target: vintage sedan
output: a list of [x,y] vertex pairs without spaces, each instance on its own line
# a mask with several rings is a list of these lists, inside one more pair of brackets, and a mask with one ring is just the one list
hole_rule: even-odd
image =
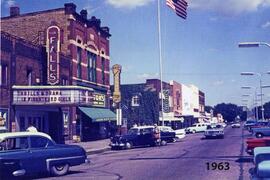
[[241,124],[237,122],[233,123],[231,125],[232,128],[240,128],[241,126]]
[[[157,143],[154,137],[154,126],[137,126],[139,127],[134,127],[130,129],[126,135],[118,135],[112,138],[111,139],[111,144],[110,142],[111,149],[130,149],[134,147],[149,146],[153,146],[157,145]],[[161,133],[161,139],[160,145],[166,145],[168,141],[169,142],[173,141],[175,137],[175,133],[173,132],[165,132],[161,130],[160,135]]]
[[264,137],[266,138],[248,138],[246,141],[246,152],[251,155],[253,155],[254,151],[254,148],[259,147],[263,147],[270,146],[270,138],[268,137]]
[[0,133],[0,174],[1,178],[11,177],[9,179],[15,176],[31,176],[36,174],[45,173],[49,173],[53,175],[58,176],[64,175],[69,172],[69,167],[79,165],[88,161],[87,156],[85,151],[82,147],[74,145],[57,144],[52,140],[50,136],[44,133],[38,132],[14,132],[10,133]]
[[206,130],[204,134],[205,138],[224,138],[224,127],[223,129],[222,125],[216,124],[218,125],[213,124],[212,125],[208,125]]

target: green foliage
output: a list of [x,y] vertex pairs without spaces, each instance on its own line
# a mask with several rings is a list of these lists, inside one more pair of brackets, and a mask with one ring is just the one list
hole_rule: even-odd
[[220,104],[216,104],[218,105],[214,106],[214,115],[218,114],[218,113],[222,114],[223,118],[229,122],[234,121],[237,116],[243,117],[243,112],[242,108],[234,104],[229,103],[229,104],[222,103]]

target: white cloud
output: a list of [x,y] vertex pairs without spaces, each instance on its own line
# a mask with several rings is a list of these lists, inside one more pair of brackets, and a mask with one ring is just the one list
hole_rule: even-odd
[[269,28],[270,26],[270,21],[267,22],[260,27],[264,28]]
[[141,6],[143,6],[149,4],[149,3],[155,1],[153,0],[107,0],[106,2],[111,5],[117,8],[126,8],[130,9],[135,8]]
[[1,6],[3,3],[5,7],[8,8],[15,5],[16,3],[16,1],[14,0],[1,0]]
[[257,11],[259,7],[270,7],[270,0],[227,0],[223,1],[219,0],[189,0],[189,7],[194,9],[209,10],[220,12],[224,14],[234,15],[246,12],[253,12]]
[[87,10],[89,16],[90,13],[90,15],[94,13],[96,11],[101,8],[101,6],[95,7],[90,6],[94,3],[90,2],[94,0],[87,0],[85,5],[83,9]]
[[146,73],[141,74],[137,75],[137,78],[141,80],[149,79],[154,78],[158,78],[159,76],[159,74],[157,73],[152,74]]

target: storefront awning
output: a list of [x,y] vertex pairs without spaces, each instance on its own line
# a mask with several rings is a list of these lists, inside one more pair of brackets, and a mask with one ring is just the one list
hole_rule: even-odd
[[116,114],[108,109],[100,108],[93,108],[83,107],[79,107],[80,110],[85,114],[92,119],[93,122],[97,122],[112,121],[116,121]]

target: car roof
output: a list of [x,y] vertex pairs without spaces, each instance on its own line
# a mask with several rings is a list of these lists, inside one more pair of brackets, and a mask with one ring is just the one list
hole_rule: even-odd
[[24,136],[40,136],[48,138],[52,140],[52,138],[47,134],[40,132],[31,132],[25,131],[27,132],[14,132],[0,133],[0,141],[4,140],[3,139],[15,137]]
[[130,129],[141,129],[150,128],[154,128],[154,126],[136,126],[138,127],[133,127]]

